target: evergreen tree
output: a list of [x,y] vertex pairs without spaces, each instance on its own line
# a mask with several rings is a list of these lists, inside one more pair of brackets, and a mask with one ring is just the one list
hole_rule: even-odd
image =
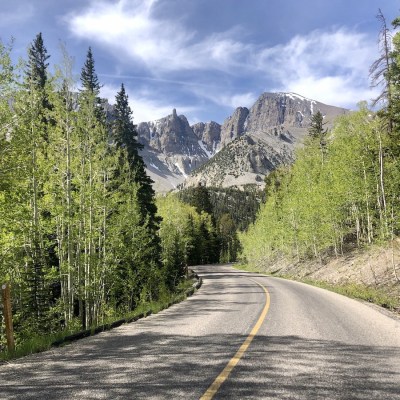
[[116,94],[116,103],[114,109],[114,115],[115,117],[113,129],[113,137],[118,147],[125,147],[127,151],[129,161],[133,167],[139,155],[139,151],[144,147],[137,140],[138,135],[135,126],[132,122],[132,111],[129,105],[128,96],[126,93],[124,85],[122,83],[120,91]]
[[[137,223],[141,230],[142,240],[136,235],[134,246],[142,249],[139,256],[138,252],[133,266],[136,265],[136,274],[141,290],[140,299],[155,298],[158,290],[156,280],[163,280],[160,275],[161,267],[161,247],[160,238],[158,234],[161,219],[157,214],[157,209],[155,201],[155,193],[152,187],[153,182],[146,173],[145,164],[139,152],[142,147],[136,140],[137,135],[136,128],[132,121],[132,111],[129,105],[129,100],[123,83],[119,92],[117,92],[112,125],[112,138],[117,148],[126,161],[129,167],[131,183],[136,186],[135,196],[137,203],[137,209],[139,221]],[[171,263],[167,264],[167,269],[173,267]],[[115,171],[118,176],[120,171]],[[165,274],[164,278],[169,275]]]
[[46,87],[48,80],[48,73],[47,69],[50,64],[46,61],[51,57],[47,54],[47,50],[44,44],[42,34],[38,33],[28,50],[28,61],[26,65],[25,76],[25,85],[29,92],[35,92],[35,96],[39,97],[41,105],[39,112],[43,123],[42,130],[42,135],[45,140],[48,141],[48,132],[49,126],[47,125],[52,123],[49,116],[49,112],[52,108],[49,100],[48,91]]
[[326,132],[323,127],[325,124],[323,121],[323,116],[319,109],[315,114],[312,115],[311,120],[310,126],[308,130],[309,135],[313,138],[321,139],[322,134],[323,136]]
[[84,65],[82,69],[80,78],[82,86],[82,88],[80,91],[80,103],[85,102],[92,102],[94,107],[96,117],[101,123],[105,124],[105,113],[102,106],[101,98],[99,97],[101,85],[100,85],[95,68],[95,63],[91,47],[89,47]]
[[313,116],[312,114],[310,126],[308,130],[309,135],[315,140],[318,140],[320,148],[321,148],[322,162],[324,162],[324,155],[326,151],[326,139],[327,129],[324,129],[325,122],[322,114],[319,109]]
[[128,96],[122,83],[120,91],[116,94],[116,101],[112,133],[113,133],[113,138],[118,147],[122,148],[126,148],[128,156],[129,163],[133,172],[133,179],[139,186],[137,194],[139,203],[141,208],[142,218],[142,222],[148,221],[148,225],[154,235],[155,245],[157,248],[157,232],[159,228],[160,219],[157,215],[157,208],[155,202],[155,193],[152,187],[153,182],[146,172],[145,167],[146,167],[142,157],[140,156],[139,151],[143,147],[136,141],[137,133],[136,128],[132,121],[132,111],[129,105]]
[[193,189],[192,196],[190,203],[192,205],[196,208],[197,212],[201,213],[202,211],[205,212],[214,217],[213,214],[213,210],[208,190],[205,186],[200,183],[199,183],[197,187]]
[[50,294],[47,277],[52,267],[57,265],[58,261],[54,251],[55,246],[53,233],[51,229],[51,214],[46,197],[45,184],[49,179],[51,166],[48,158],[50,149],[49,134],[53,122],[50,117],[52,106],[49,100],[49,92],[51,92],[51,84],[48,79],[48,55],[40,32],[29,47],[24,79],[25,92],[18,93],[15,99],[14,107],[19,118],[12,135],[12,139],[16,148],[20,147],[18,156],[20,164],[24,167],[25,176],[21,178],[25,185],[25,194],[29,207],[26,211],[30,217],[24,222],[27,223],[25,254],[26,259],[25,280],[22,284],[23,292],[22,317],[25,322],[30,321],[32,325],[37,324],[37,330],[42,331],[47,329],[49,320]]
[[45,46],[43,40],[42,35],[43,34],[39,33],[28,50],[28,60],[26,72],[26,83],[28,86],[28,88],[34,87],[37,89],[39,88],[43,90],[45,87],[47,80],[47,71],[49,55],[47,55],[47,50]]
[[223,214],[218,223],[218,231],[220,239],[220,256],[219,258],[220,262],[232,262],[236,261],[237,255],[240,247],[235,225],[232,219],[229,214]]
[[99,96],[101,86],[98,79],[95,69],[95,64],[91,47],[89,47],[84,65],[81,71],[81,82],[83,87],[82,91],[87,91],[95,96]]

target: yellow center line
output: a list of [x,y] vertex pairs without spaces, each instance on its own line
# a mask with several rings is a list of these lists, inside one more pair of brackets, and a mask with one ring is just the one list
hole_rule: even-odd
[[256,323],[248,336],[235,354],[222,371],[203,395],[199,400],[211,400],[215,395],[218,391],[220,387],[225,381],[227,379],[234,368],[238,363],[244,354],[254,338],[258,332],[268,312],[270,304],[270,296],[267,289],[263,285],[252,279],[250,279],[258,285],[264,290],[265,294],[265,304],[263,309]]

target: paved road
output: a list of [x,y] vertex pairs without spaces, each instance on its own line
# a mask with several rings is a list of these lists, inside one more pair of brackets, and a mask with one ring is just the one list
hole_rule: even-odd
[[[58,349],[27,357],[0,367],[0,399],[198,399],[202,396],[245,341],[257,322],[261,323],[260,328],[240,360],[215,395],[214,399],[400,399],[400,320],[389,317],[369,306],[323,290],[298,283],[236,271],[228,266],[204,266],[196,268],[204,280],[202,288],[188,300],[158,314]],[[267,295],[257,282],[266,287],[271,299],[266,319],[260,322],[260,315],[265,306]]]

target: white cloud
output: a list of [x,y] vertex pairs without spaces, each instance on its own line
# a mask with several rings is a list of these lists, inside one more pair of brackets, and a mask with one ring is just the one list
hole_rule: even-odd
[[363,100],[369,101],[373,98],[377,97],[377,90],[370,89],[366,86],[354,86],[354,82],[349,78],[338,76],[334,77],[330,76],[326,77],[317,77],[309,76],[309,77],[296,80],[289,83],[289,86],[282,86],[281,88],[277,88],[276,91],[289,91],[301,94],[309,98],[317,100],[327,104],[341,106],[354,109],[354,105]]
[[[154,12],[159,0],[118,0],[114,2],[94,1],[82,13],[70,15],[67,22],[71,31],[78,37],[88,39],[105,47],[126,64],[132,61],[141,63],[156,80],[171,82],[169,73],[192,71],[191,80],[186,81],[186,90],[216,104],[234,108],[240,105],[250,106],[257,98],[250,90],[259,94],[264,90],[273,91],[290,91],[331,104],[351,107],[361,100],[368,100],[375,96],[376,92],[369,89],[368,72],[370,65],[376,57],[376,40],[362,33],[344,28],[337,28],[326,31],[313,31],[306,35],[296,36],[286,43],[270,47],[248,43],[237,39],[239,30],[236,28],[223,32],[212,33],[202,38],[194,31],[184,26],[181,19],[164,19]],[[149,113],[159,114],[157,110],[163,110],[164,105],[160,105],[146,97],[142,99],[148,110],[153,110],[148,113],[143,109],[143,118],[148,118]],[[195,72],[200,70],[208,71],[210,86],[216,84],[214,88],[206,88],[196,82]],[[233,84],[250,76],[253,84],[247,93],[235,92]],[[224,72],[227,84],[225,88],[211,76],[211,72]],[[255,87],[255,81],[259,81],[259,91]],[[177,84],[185,84],[184,79]]]
[[250,107],[253,105],[260,93],[256,94],[252,92],[238,93],[233,93],[228,89],[218,87],[211,89],[207,89],[199,87],[192,90],[197,96],[201,98],[206,99],[219,106],[234,109],[238,107]]
[[153,13],[157,0],[119,0],[112,4],[102,1],[92,2],[91,6],[81,14],[69,15],[66,20],[70,30],[78,37],[89,39],[108,47],[117,57],[138,60],[154,71],[170,71],[194,69],[215,69],[226,70],[231,66],[239,64],[237,58],[243,54],[247,46],[231,37],[236,30],[212,34],[204,40],[195,42],[196,33],[186,28],[176,20],[155,19]]
[[376,50],[370,38],[363,34],[344,29],[339,29],[330,32],[314,31],[305,36],[296,36],[286,44],[263,50],[259,55],[255,55],[254,62],[258,70],[263,71],[275,78],[277,83],[274,90],[295,92],[330,104],[348,106],[356,103],[361,100],[368,100],[376,95],[376,91],[370,90],[368,78],[369,67],[376,56]]

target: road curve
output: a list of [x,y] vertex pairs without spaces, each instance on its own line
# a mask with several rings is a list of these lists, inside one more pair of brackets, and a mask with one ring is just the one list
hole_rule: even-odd
[[211,398],[218,399],[400,399],[400,319],[386,315],[375,308],[330,292],[299,283],[237,271],[228,266],[203,266],[195,268],[204,281],[201,289],[186,301],[147,318],[48,352],[34,355],[0,366],[0,399],[200,399],[220,374],[259,325],[247,346]]

